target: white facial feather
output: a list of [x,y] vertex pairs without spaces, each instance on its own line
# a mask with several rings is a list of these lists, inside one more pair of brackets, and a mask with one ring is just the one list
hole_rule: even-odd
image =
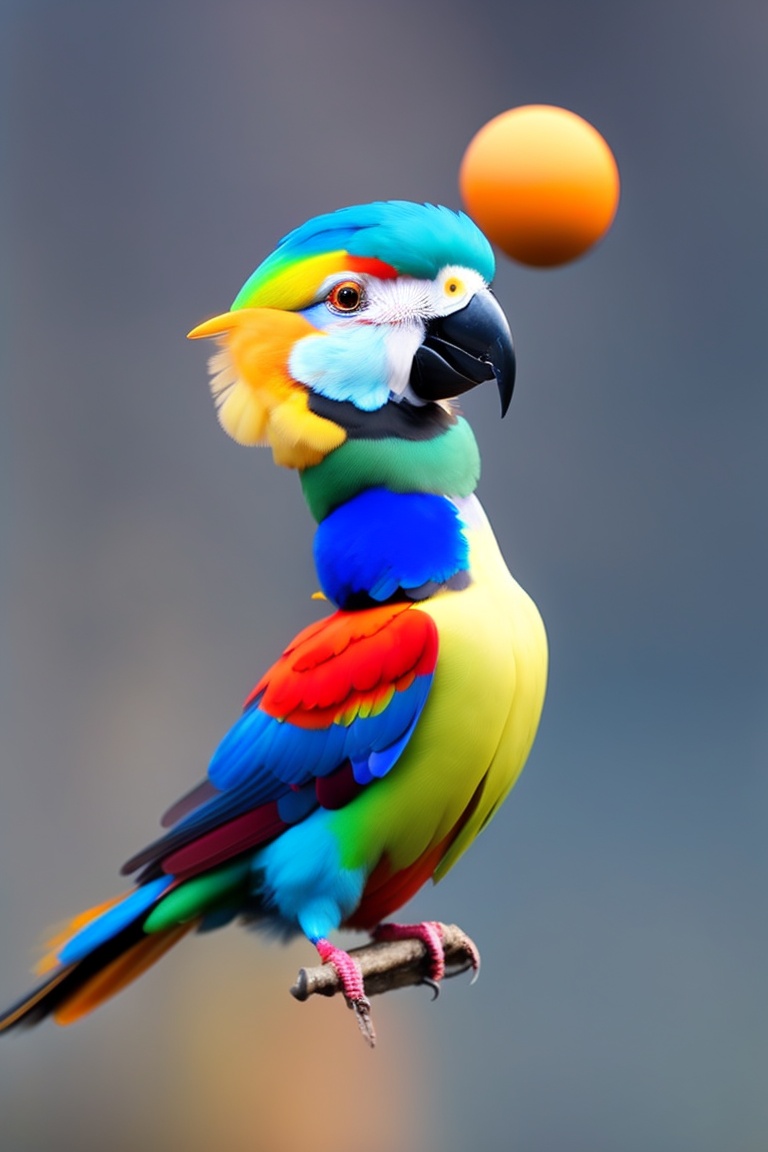
[[411,390],[409,384],[412,365],[415,354],[424,337],[424,323],[418,320],[409,320],[392,325],[386,339],[387,356],[389,367],[389,389],[393,398],[406,398],[410,401],[419,405],[424,404]]
[[366,305],[358,317],[366,322],[392,326],[387,338],[387,352],[390,369],[390,393],[395,400],[405,399],[420,407],[424,402],[411,391],[409,383],[413,359],[423,339],[425,323],[431,319],[448,315],[465,307],[477,291],[486,287],[484,279],[475,270],[454,266],[443,268],[434,281],[404,277],[388,280],[370,279],[366,285]]
[[366,278],[366,305],[359,314],[360,318],[371,323],[394,324],[427,320],[448,315],[466,306],[476,292],[487,286],[482,277],[475,270],[454,266],[448,266],[442,270],[434,280],[422,280],[403,276],[385,280]]
[[446,316],[465,307],[476,293],[488,285],[476,270],[459,266],[445,266],[432,281],[404,276],[388,279],[381,279],[352,272],[336,273],[322,284],[318,294],[322,299],[337,285],[346,279],[362,285],[365,295],[363,307],[347,316],[335,314],[335,322],[352,325],[373,324],[388,328],[386,339],[390,393],[394,400],[406,399],[414,405],[422,406],[425,402],[414,394],[409,385],[413,358],[424,337],[426,321]]

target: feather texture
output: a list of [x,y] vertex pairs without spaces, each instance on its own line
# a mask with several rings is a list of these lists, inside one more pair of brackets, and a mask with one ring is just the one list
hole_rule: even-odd
[[[497,304],[489,307],[492,248],[468,217],[441,207],[394,202],[351,207],[318,217],[287,235],[238,292],[231,311],[199,325],[190,335],[220,342],[210,364],[211,388],[222,427],[242,445],[269,444],[276,463],[297,469],[311,514],[316,518],[315,561],[323,592],[340,609],[301,631],[250,692],[241,715],[213,753],[207,778],[169,809],[162,821],[168,831],[129,860],[122,871],[136,875],[132,891],[78,916],[51,942],[42,984],[0,1017],[0,1032],[51,1016],[68,1024],[122,989],[189,932],[212,930],[237,918],[308,936],[326,957],[345,956],[326,939],[338,927],[374,928],[429,880],[442,878],[496,811],[523,767],[535,734],[544,697],[547,657],[545,631],[534,605],[510,575],[474,493],[481,465],[469,424],[455,414],[450,397],[497,373],[510,395],[511,338]],[[354,278],[350,309],[330,291],[338,277]],[[484,307],[469,306],[477,293]]]
[[319,526],[315,536],[314,553],[315,565],[322,588],[327,597],[342,606],[366,596],[377,602],[388,600],[400,592],[408,596],[429,583],[435,589],[468,569],[469,547],[456,506],[444,496],[419,492],[397,495],[384,488],[369,488],[333,511]]
[[306,391],[290,376],[288,361],[296,343],[310,334],[323,338],[304,318],[298,315],[261,309],[250,309],[213,318],[190,332],[191,337],[217,336],[221,349],[210,359],[211,388],[221,425],[232,438],[244,445],[270,444],[276,463],[289,467],[304,468],[317,463],[345,440],[346,434],[343,429],[309,410]]
[[273,254],[258,267],[243,287],[233,303],[233,308],[268,306],[274,308],[298,310],[314,302],[317,287],[330,273],[344,270],[369,272],[380,278],[403,274],[411,277],[433,279],[445,265],[456,264],[477,269],[488,283],[493,279],[495,264],[492,250],[486,238],[466,215],[437,206],[399,201],[390,201],[348,207],[314,218],[285,236]]
[[[336,806],[342,790],[347,795],[385,775],[394,766],[405,747],[427,699],[437,659],[437,633],[430,617],[405,603],[352,613],[340,612],[303,630],[246,699],[244,714],[217,748],[208,770],[215,791],[197,808],[186,815],[169,833],[132,858],[123,871],[131,872],[144,867],[144,879],[157,878],[159,872],[186,879],[270,840],[323,804],[325,796]],[[314,782],[339,772],[351,773],[352,781],[317,789]]]

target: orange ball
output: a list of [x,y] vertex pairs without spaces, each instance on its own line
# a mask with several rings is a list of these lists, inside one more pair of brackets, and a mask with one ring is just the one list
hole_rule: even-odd
[[515,108],[494,118],[478,131],[464,154],[459,175],[460,192],[467,211],[498,247],[520,263],[540,267],[562,265],[580,256],[608,231],[618,207],[620,183],[618,169],[610,148],[596,129],[575,113],[555,106],[532,105]]

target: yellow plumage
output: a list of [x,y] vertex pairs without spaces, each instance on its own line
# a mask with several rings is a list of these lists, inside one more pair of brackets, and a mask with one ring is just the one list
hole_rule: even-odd
[[370,788],[332,818],[341,844],[346,845],[345,866],[367,868],[384,856],[394,871],[405,870],[445,840],[464,819],[433,874],[436,881],[443,877],[485,825],[517,780],[533,743],[544,701],[548,660],[546,632],[535,604],[509,573],[480,503],[473,497],[460,503],[470,545],[471,586],[458,593],[447,590],[419,603],[419,609],[434,618],[440,639],[440,653],[434,683],[417,727],[384,788]]
[[317,336],[317,330],[300,315],[271,309],[250,308],[237,310],[211,319],[189,333],[190,338],[218,337],[219,350],[209,360],[210,385],[221,427],[238,443],[249,446],[269,444],[276,464],[301,469],[315,465],[347,439],[345,430],[331,421],[318,416],[309,409],[307,390],[292,379],[287,368],[291,350],[297,341],[309,335]]

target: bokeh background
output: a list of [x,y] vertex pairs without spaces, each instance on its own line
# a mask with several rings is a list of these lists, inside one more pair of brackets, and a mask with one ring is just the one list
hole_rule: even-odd
[[211,751],[265,665],[312,612],[311,524],[293,475],[275,472],[268,453],[237,448],[218,429],[207,392],[203,349],[183,340],[190,326],[223,308],[280,235],[309,216],[348,203],[395,196],[458,205],[457,170],[466,142],[489,117],[523,102],[561,103],[593,121],[614,147],[624,192],[614,230],[591,255],[560,271],[530,271],[501,260],[496,286],[517,338],[520,383],[503,425],[492,391],[465,400],[485,457],[481,493],[511,567],[540,604],[552,639],[551,687],[540,736],[514,797],[454,874],[413,901],[412,915],[458,921],[482,944],[484,972],[475,988],[456,980],[433,1006],[424,990],[393,995],[375,1003],[381,1047],[368,1053],[340,1003],[294,1004],[286,990],[312,951],[300,944],[287,951],[235,930],[186,943],[132,989],[75,1029],[46,1028],[0,1044],[0,1144],[4,1152],[259,1149],[551,1152],[763,1152],[768,1145],[766,584],[768,21],[764,4],[742,0],[634,4],[562,0],[215,2],[6,0],[0,4],[2,437],[0,720],[0,1001],[18,997],[47,927],[118,890],[117,866],[155,833],[157,814],[201,775]]

